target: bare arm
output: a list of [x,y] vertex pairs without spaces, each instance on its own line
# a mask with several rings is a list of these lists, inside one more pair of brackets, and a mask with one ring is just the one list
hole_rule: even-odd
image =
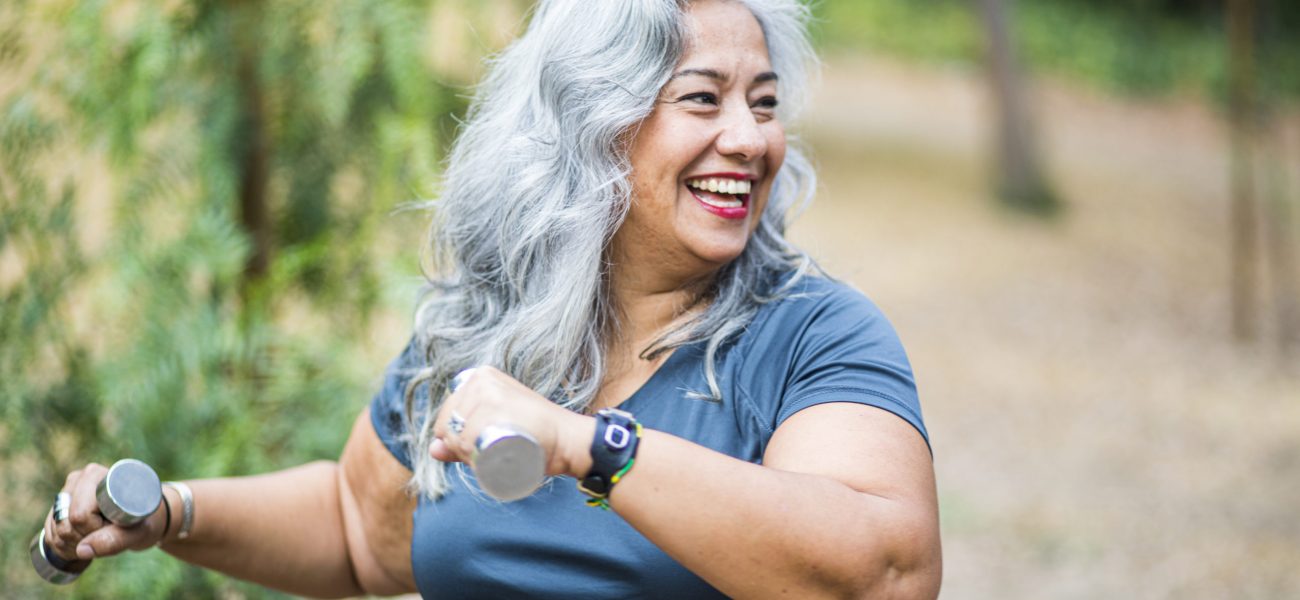
[[[843,402],[808,407],[786,420],[770,440],[762,466],[748,463],[662,432],[646,431],[634,466],[615,488],[610,499],[612,509],[669,555],[731,597],[815,597],[930,598],[937,595],[941,574],[937,503],[931,459],[923,438],[903,419],[875,407]],[[441,460],[464,460],[473,454],[472,441],[484,423],[511,422],[536,435],[549,457],[548,473],[580,477],[588,473],[595,420],[560,408],[495,369],[481,366],[448,400],[436,423],[432,456]],[[467,420],[462,434],[448,436],[446,418],[456,410]]]
[[377,436],[367,409],[357,418],[350,440],[343,453],[340,463],[342,474],[339,480],[346,535],[354,570],[363,590],[373,596],[416,592],[410,553],[416,499],[406,494],[405,487],[412,473],[395,459]]
[[[191,536],[185,540],[176,540],[174,530],[163,544],[165,551],[185,561],[280,590],[316,597],[341,597],[358,595],[363,591],[350,563],[339,491],[338,465],[330,462],[316,462],[287,470],[259,476],[188,481],[194,493],[195,515]],[[171,498],[174,515],[180,506],[179,498]]]
[[805,409],[792,417],[773,435],[762,466],[746,463],[663,433],[647,432],[634,467],[611,495],[611,507],[666,552],[725,593],[735,597],[816,597],[929,598],[937,596],[941,573],[937,504],[930,455],[920,435],[902,419],[874,407],[834,402]]
[[[194,497],[194,520],[190,538],[177,540],[181,501],[173,490],[164,491],[173,513],[173,523],[162,549],[182,560],[287,592],[316,597],[342,597],[366,594],[394,594],[415,590],[409,562],[411,515],[415,500],[406,496],[404,486],[411,473],[387,452],[370,425],[368,411],[361,412],[339,463],[321,461],[266,475],[189,481]],[[93,514],[72,515],[89,534],[80,543],[93,549],[96,557],[150,546],[161,535],[163,515],[161,510],[139,531],[93,523]],[[55,550],[67,556],[78,543],[69,536],[55,542]],[[103,478],[92,465],[85,470],[86,481],[74,485],[83,488]],[[93,498],[74,493],[74,514],[79,502],[93,511]],[[75,548],[85,558],[84,548]]]

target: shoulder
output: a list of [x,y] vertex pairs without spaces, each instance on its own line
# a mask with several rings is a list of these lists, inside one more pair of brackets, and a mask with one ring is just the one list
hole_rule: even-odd
[[858,337],[881,336],[897,341],[895,330],[877,305],[861,292],[847,284],[824,276],[807,275],[790,282],[782,282],[773,287],[773,295],[777,298],[765,305],[756,316],[749,337],[751,346],[755,341],[796,343],[804,341],[805,336]]
[[789,294],[784,303],[788,306],[815,310],[819,315],[828,312],[856,311],[862,315],[880,316],[879,308],[862,292],[843,282],[825,276],[807,275],[788,285]]
[[730,361],[739,386],[737,396],[771,431],[796,412],[815,405],[831,402],[853,402],[881,407],[904,418],[926,436],[912,369],[899,335],[877,305],[863,293],[846,284],[826,277],[809,275],[773,287],[775,298],[761,309],[734,347]]
[[412,338],[402,352],[389,365],[384,374],[382,384],[370,403],[370,420],[379,439],[392,455],[409,469],[412,465],[409,457],[410,431],[407,398],[409,393],[414,401],[415,414],[422,414],[423,408],[427,403],[427,391],[419,388],[412,389],[412,383],[424,368],[426,362],[417,340]]

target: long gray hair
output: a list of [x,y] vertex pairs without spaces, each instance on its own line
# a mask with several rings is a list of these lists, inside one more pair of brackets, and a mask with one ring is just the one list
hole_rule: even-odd
[[[606,346],[618,328],[611,299],[607,250],[631,203],[627,135],[648,115],[690,41],[684,18],[687,0],[542,0],[536,8],[527,31],[492,62],[450,155],[430,234],[430,282],[416,315],[416,338],[426,362],[407,386],[406,401],[414,487],[435,499],[447,489],[446,469],[427,454],[435,414],[449,380],[461,369],[481,363],[496,366],[539,393],[568,408],[582,411],[595,399],[606,368]],[[640,352],[647,359],[684,344],[706,340],[706,400],[722,401],[714,370],[718,350],[749,323],[761,305],[782,294],[769,284],[778,274],[794,272],[785,284],[816,266],[783,238],[788,212],[812,198],[816,176],[808,160],[792,144],[774,182],[766,210],[741,256],[720,270],[704,298],[708,307]],[[780,116],[788,120],[798,111],[814,57],[806,37],[807,10],[795,0],[741,0],[757,18],[764,32],[773,68],[779,74]],[[427,384],[428,400],[417,400],[417,388]]]

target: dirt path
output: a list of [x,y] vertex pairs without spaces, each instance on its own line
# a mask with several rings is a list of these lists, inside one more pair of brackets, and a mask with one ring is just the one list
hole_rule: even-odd
[[[1300,380],[1299,357],[1287,363],[1268,348],[1244,348],[1228,342],[1226,147],[1224,133],[1213,112],[1194,102],[1128,103],[1055,85],[1038,94],[1044,150],[1069,210],[1062,222],[1044,225],[991,210],[985,173],[983,92],[976,73],[925,71],[861,60],[832,60],[804,130],[821,164],[824,189],[817,204],[795,228],[795,237],[831,270],[869,293],[893,319],[912,355],[934,444],[942,505],[946,566],[944,598],[1300,598]],[[1288,121],[1293,164],[1300,165],[1300,123]]]

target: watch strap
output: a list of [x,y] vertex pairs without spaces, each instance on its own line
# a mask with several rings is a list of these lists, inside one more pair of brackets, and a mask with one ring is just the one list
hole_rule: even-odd
[[597,425],[590,450],[592,462],[591,469],[578,483],[579,490],[591,497],[587,504],[608,508],[607,499],[614,486],[631,467],[634,461],[641,435],[641,427],[632,414],[618,409],[606,408],[596,414]]

